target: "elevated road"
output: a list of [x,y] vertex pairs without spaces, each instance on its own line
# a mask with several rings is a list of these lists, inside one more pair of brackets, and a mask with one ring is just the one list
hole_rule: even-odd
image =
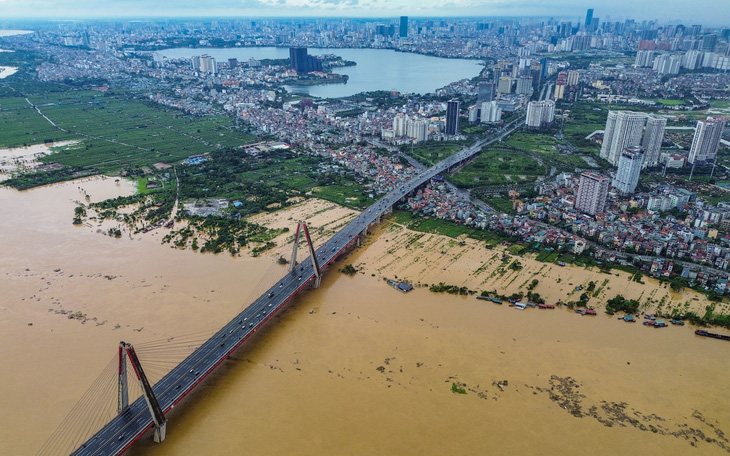
[[[167,413],[199,384],[234,351],[279,311],[300,291],[309,285],[316,277],[310,256],[274,285],[222,328],[152,387],[163,412]],[[495,138],[480,140],[430,168],[424,169],[409,181],[393,190],[361,214],[322,245],[315,253],[322,270],[351,245],[357,242],[360,235],[366,232],[371,224],[379,222],[382,215],[390,211],[397,202],[437,175],[447,171],[480,152],[482,147],[501,140],[521,125],[524,119],[520,116],[502,129]],[[107,456],[121,454],[154,425],[150,411],[143,397],[140,397],[71,454],[75,456]]]

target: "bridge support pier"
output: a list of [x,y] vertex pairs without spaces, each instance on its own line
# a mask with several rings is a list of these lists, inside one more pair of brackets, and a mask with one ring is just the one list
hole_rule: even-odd
[[118,387],[118,414],[120,414],[126,410],[129,406],[128,395],[127,372],[127,357],[124,342],[120,342],[119,349]]
[[140,384],[154,423],[154,441],[159,444],[166,439],[166,425],[167,421],[156,397],[143,370],[140,362],[132,345],[124,342],[120,342],[120,347],[123,347],[131,363]]
[[321,272],[316,255],[316,253],[307,226],[305,222],[298,222],[295,234],[292,256],[288,270],[293,272],[296,268],[296,259],[299,241],[300,241],[300,233],[304,233],[312,261],[315,275],[315,280],[313,284],[314,288],[319,288],[321,284]]

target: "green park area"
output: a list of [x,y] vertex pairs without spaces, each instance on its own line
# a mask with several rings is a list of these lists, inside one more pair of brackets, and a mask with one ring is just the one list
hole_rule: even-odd
[[450,178],[455,185],[465,188],[528,182],[536,180],[540,176],[545,175],[547,171],[541,163],[529,155],[515,150],[504,150],[486,149],[478,157]]
[[417,160],[421,163],[427,166],[432,166],[454,154],[461,150],[464,146],[464,144],[451,142],[453,143],[423,143],[413,147],[404,146],[403,151]]

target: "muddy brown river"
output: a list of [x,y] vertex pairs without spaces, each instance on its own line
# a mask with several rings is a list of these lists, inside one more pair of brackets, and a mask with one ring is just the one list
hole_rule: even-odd
[[[330,268],[320,289],[307,291],[170,413],[166,441],[157,445],[146,435],[126,454],[135,455],[263,454],[268,455],[421,455],[426,454],[613,455],[617,454],[710,455],[729,454],[730,343],[694,336],[692,327],[657,329],[619,322],[610,316],[582,317],[564,309],[520,311],[467,297],[432,294],[422,287],[403,295],[366,271],[351,278]],[[178,250],[159,243],[163,233],[114,239],[99,233],[95,222],[78,228],[71,223],[75,201],[98,200],[134,191],[129,183],[95,179],[18,192],[0,187],[0,358],[5,372],[0,378],[0,455],[34,455],[113,357],[120,339],[136,344],[216,328],[234,316],[263,277],[272,274],[271,258],[216,256]],[[356,263],[365,250],[355,250],[346,261]]]

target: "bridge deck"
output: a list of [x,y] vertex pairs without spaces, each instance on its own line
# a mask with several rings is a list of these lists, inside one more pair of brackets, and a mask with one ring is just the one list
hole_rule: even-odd
[[[234,351],[315,278],[311,258],[307,258],[293,271],[289,273],[228,323],[159,381],[153,389],[162,409],[166,414]],[[401,199],[435,176],[447,170],[478,153],[482,147],[503,138],[514,130],[520,121],[515,121],[496,138],[490,141],[482,140],[422,172],[404,184],[389,193],[361,214],[321,246],[315,253],[323,268],[335,259],[340,253],[357,240],[358,235]],[[154,425],[144,397],[140,397],[71,454],[75,456],[105,456],[121,454]]]

